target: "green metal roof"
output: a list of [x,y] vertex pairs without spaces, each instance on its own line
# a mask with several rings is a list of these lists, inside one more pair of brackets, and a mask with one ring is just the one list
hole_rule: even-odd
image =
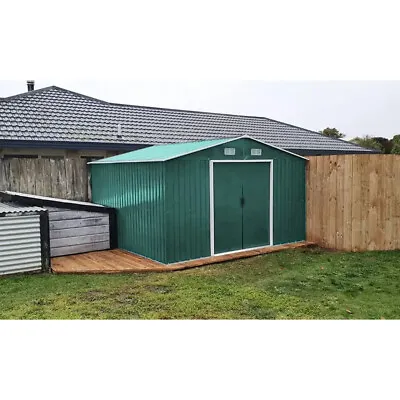
[[192,142],[188,142],[175,144],[157,145],[111,157],[87,163],[90,164],[101,164],[124,163],[147,162],[161,162],[170,160],[223,144],[242,139],[249,139],[262,144],[303,159],[307,160],[308,159],[291,152],[260,141],[249,136],[245,135],[244,136],[231,138],[227,138],[215,140]]
[[90,164],[124,163],[135,162],[157,162],[166,161],[209,148],[222,144],[230,142],[239,138],[228,138],[223,139],[195,142],[161,145],[154,146],[111,157],[89,163]]

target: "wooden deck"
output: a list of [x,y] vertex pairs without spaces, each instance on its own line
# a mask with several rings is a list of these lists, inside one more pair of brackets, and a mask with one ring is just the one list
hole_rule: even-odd
[[121,249],[93,252],[84,254],[74,255],[52,258],[52,270],[56,273],[130,273],[157,272],[166,272],[182,270],[192,268],[244,258],[291,249],[310,246],[309,242],[298,242],[300,243],[289,244],[263,248],[225,255],[221,255],[194,260],[173,264],[162,264],[139,255],[133,254]]

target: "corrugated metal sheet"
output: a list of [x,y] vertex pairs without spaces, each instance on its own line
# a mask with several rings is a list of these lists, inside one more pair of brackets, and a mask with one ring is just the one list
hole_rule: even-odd
[[0,214],[6,214],[23,213],[27,213],[45,211],[45,210],[39,207],[33,206],[26,206],[10,202],[0,202]]
[[166,227],[167,231],[166,239],[167,257],[167,263],[171,263],[184,260],[194,259],[210,255],[210,218],[209,197],[210,193],[209,186],[209,164],[208,160],[194,160],[182,161],[179,159],[168,162],[166,167],[167,175]]
[[33,215],[29,216],[0,217],[0,275],[40,270],[42,269],[41,248],[40,221],[40,215]]
[[[35,195],[24,193],[9,191],[4,191],[3,193],[24,198],[41,201],[41,200],[50,202],[55,203],[68,204],[84,206],[97,207],[100,209],[103,208],[102,206],[87,202],[79,201],[50,197]],[[30,206],[21,206],[24,207],[28,207]],[[36,207],[29,207],[31,208],[35,208]]]
[[174,158],[180,157],[190,153],[202,150],[214,146],[229,142],[234,139],[223,139],[183,143],[163,145],[159,145],[146,148],[115,156],[91,162],[90,164],[124,163],[127,162],[148,162],[165,161]]
[[124,164],[92,165],[92,194],[94,202],[117,209],[118,243],[119,247],[165,263],[166,258],[165,235],[165,163],[144,163],[142,164]]
[[306,236],[306,198],[305,189],[306,185],[305,168],[305,163],[298,159],[293,159],[286,157],[279,157],[274,162],[274,245],[297,242],[305,240]]

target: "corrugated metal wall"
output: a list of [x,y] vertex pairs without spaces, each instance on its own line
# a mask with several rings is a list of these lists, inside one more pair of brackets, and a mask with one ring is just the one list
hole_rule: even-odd
[[165,223],[165,163],[143,163],[131,164],[126,164],[92,165],[92,195],[95,203],[115,208],[117,209],[118,231],[118,246],[122,248],[162,262],[166,262]]
[[306,236],[306,209],[305,196],[306,183],[305,172],[305,161],[299,158],[291,157],[288,155],[284,154],[274,160],[274,245],[296,242],[305,240]]
[[[224,153],[224,147],[235,148],[236,152],[235,156],[229,156],[233,160],[249,160],[272,159],[274,163],[274,245],[305,240],[306,233],[305,196],[305,170],[306,160],[258,143],[248,139],[241,139],[236,142],[195,153],[167,162],[166,172],[167,246],[167,259],[169,263],[210,256],[209,164],[209,160],[228,160]],[[262,156],[251,156],[251,148],[262,148]],[[260,177],[249,176],[248,179],[260,179]]]
[[167,262],[171,263],[184,260],[194,259],[210,255],[210,236],[209,175],[209,160],[190,160],[186,161],[178,159],[168,162],[166,168],[167,174],[166,197],[167,237],[166,235],[167,247]]
[[0,275],[23,272],[42,270],[41,247],[40,220],[40,215],[22,215],[20,216],[0,217]]

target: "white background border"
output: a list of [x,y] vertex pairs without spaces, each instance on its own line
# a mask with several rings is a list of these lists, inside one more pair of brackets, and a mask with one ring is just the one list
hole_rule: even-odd
[[[230,1],[176,2],[108,2],[96,1],[59,3],[39,1],[3,2],[1,9],[1,79],[39,79],[43,78],[98,79],[100,85],[107,79],[250,79],[254,80],[327,79],[331,80],[368,79],[400,79],[400,67],[398,45],[398,4],[394,1],[338,1],[331,3],[318,1],[240,2]],[[147,399],[296,399],[393,399],[398,397],[399,321],[313,321],[230,321],[196,322],[192,321],[106,322],[0,322],[0,338],[3,343],[0,368],[2,398],[7,399],[69,399],[73,398],[120,399],[130,398]]]

